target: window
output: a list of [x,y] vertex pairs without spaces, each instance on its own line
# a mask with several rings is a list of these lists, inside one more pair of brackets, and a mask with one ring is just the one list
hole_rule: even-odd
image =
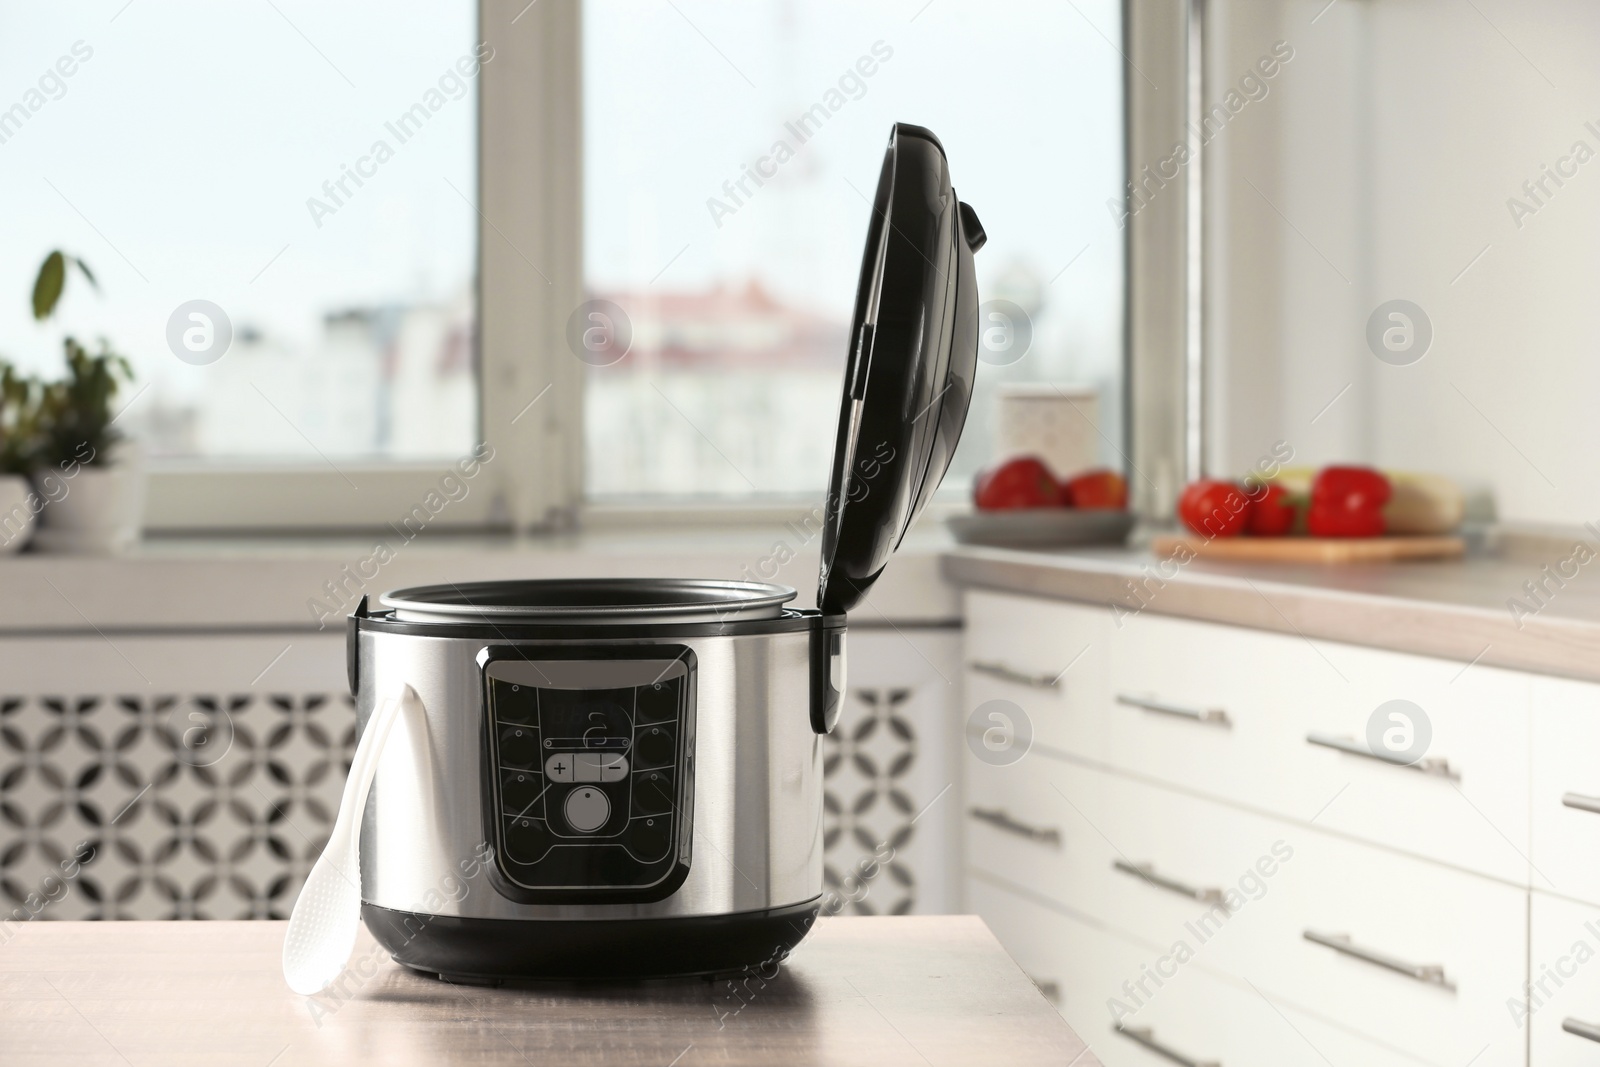
[[[122,422],[152,459],[263,460],[320,466],[352,459],[412,460],[458,456],[472,447],[478,430],[474,308],[477,82],[476,11],[473,2],[351,5],[278,0],[270,4],[140,3],[38,5],[10,18],[0,44],[0,68],[11,73],[0,90],[0,187],[10,208],[0,270],[0,350],[29,371],[59,374],[63,334],[106,339],[131,359],[136,373]],[[26,298],[43,254],[59,247],[91,264],[100,292],[72,277],[53,322],[33,323]]]
[[[0,353],[32,371],[57,372],[63,334],[106,338],[131,357],[137,374],[122,424],[142,445],[152,473],[147,524],[156,529],[380,526],[419,501],[451,462],[485,441],[496,457],[468,503],[452,506],[441,525],[538,525],[626,501],[657,509],[713,499],[736,503],[818,497],[827,480],[845,337],[878,160],[894,120],[929,126],[946,144],[960,195],[974,205],[990,235],[979,261],[980,294],[1018,306],[1032,325],[1027,356],[983,366],[964,442],[948,482],[956,493],[991,451],[993,393],[1001,382],[1047,380],[1095,387],[1109,462],[1120,436],[1124,242],[1106,201],[1123,195],[1122,62],[1115,0],[994,5],[703,0],[460,0],[318,5],[299,0],[236,5],[107,2],[31,8],[1,35],[0,186],[13,210],[0,265]],[[57,246],[90,262],[100,291],[73,277],[55,320],[33,323],[26,297],[41,256]],[[630,344],[618,360],[571,340],[622,326]]]
[[589,296],[619,308],[632,338],[625,357],[593,359],[585,383],[585,488],[591,498],[819,494],[826,488],[849,321],[872,194],[887,134],[896,120],[932,128],[947,148],[958,193],[978,211],[990,238],[978,259],[980,295],[1012,301],[1032,319],[1031,351],[1013,364],[983,366],[964,442],[948,481],[959,489],[989,454],[995,387],[1003,381],[1051,380],[1095,387],[1106,436],[1118,440],[1122,351],[1122,237],[1106,202],[1122,195],[1124,161],[1117,3],[918,4],[588,0],[584,3],[584,277]]

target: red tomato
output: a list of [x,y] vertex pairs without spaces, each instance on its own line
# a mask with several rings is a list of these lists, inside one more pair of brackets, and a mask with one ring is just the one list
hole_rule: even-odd
[[1295,523],[1297,508],[1295,498],[1278,484],[1266,484],[1263,489],[1251,502],[1249,511],[1248,530],[1251,535],[1267,537],[1285,536],[1292,532]]
[[1381,537],[1386,527],[1382,509],[1393,492],[1388,480],[1376,470],[1362,467],[1335,466],[1322,469],[1313,480],[1307,526],[1310,535],[1320,537]]
[[1118,473],[1108,470],[1092,470],[1079,475],[1067,481],[1062,487],[1064,498],[1069,505],[1081,509],[1126,509],[1128,499],[1128,487],[1124,478]]
[[1183,492],[1178,503],[1178,516],[1190,530],[1207,538],[1238,536],[1249,521],[1250,502],[1233,482],[1214,480],[1202,480],[1190,484]]
[[1047,466],[1036,457],[1022,457],[1009,460],[980,473],[974,483],[974,503],[979,510],[1000,510],[1063,506],[1065,502],[1060,486]]

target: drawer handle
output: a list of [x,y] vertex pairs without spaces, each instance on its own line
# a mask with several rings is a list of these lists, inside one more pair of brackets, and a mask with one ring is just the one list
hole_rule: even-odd
[[1221,889],[1195,887],[1167,876],[1157,874],[1150,863],[1132,863],[1122,859],[1113,860],[1113,869],[1138,878],[1152,885],[1194,900],[1213,905],[1221,905],[1227,910],[1224,893]]
[[1123,1026],[1119,1024],[1113,1027],[1114,1032],[1140,1045],[1159,1056],[1183,1067],[1222,1067],[1218,1061],[1210,1060],[1198,1060],[1183,1054],[1155,1039],[1151,1028]]
[[1592,813],[1600,814],[1600,798],[1588,796],[1567,791],[1562,797],[1562,804],[1567,807]]
[[1152,699],[1119,693],[1116,697],[1117,703],[1155,713],[1187,719],[1205,724],[1231,728],[1231,721],[1223,708],[1193,708],[1170,704]]
[[1600,1024],[1596,1024],[1569,1017],[1563,1020],[1562,1029],[1566,1032],[1594,1042],[1600,1042]]
[[1060,984],[1052,980],[1037,978],[1030,974],[1027,976],[1031,982],[1045,998],[1055,1004],[1059,1005],[1061,1000]]
[[1434,985],[1453,992],[1457,986],[1446,976],[1443,966],[1434,964],[1414,964],[1375,950],[1364,948],[1354,944],[1349,936],[1344,934],[1326,934],[1307,929],[1302,934],[1306,940],[1332,949],[1342,954],[1404,975],[1422,983]]
[[1061,835],[1058,829],[1051,827],[1036,827],[1013,818],[1003,809],[983,809],[975,806],[969,809],[969,816],[987,823],[1003,831],[1034,841],[1060,847]]
[[1374,751],[1366,745],[1351,738],[1313,732],[1306,735],[1307,743],[1336,750],[1346,754],[1367,758],[1393,766],[1459,782],[1462,774],[1450,766],[1448,759],[1441,757],[1425,757],[1414,762],[1408,762],[1397,756]]
[[1033,688],[1052,690],[1060,688],[1060,675],[1033,674],[1010,666],[1000,661],[971,661],[968,666],[972,671],[983,674],[1008,682]]

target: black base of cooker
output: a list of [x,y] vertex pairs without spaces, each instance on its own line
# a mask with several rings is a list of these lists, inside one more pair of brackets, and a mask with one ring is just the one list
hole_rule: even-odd
[[516,979],[571,980],[631,980],[736,974],[749,969],[771,973],[811,929],[820,907],[821,898],[788,907],[724,915],[624,920],[504,920],[451,917],[399,911],[362,903],[362,919],[382,947],[401,965],[450,981],[489,985]]

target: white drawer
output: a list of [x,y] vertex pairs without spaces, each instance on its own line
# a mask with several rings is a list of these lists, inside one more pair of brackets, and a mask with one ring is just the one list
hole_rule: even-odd
[[1364,1039],[1245,984],[1204,976],[1196,1002],[1214,1022],[1213,1031],[1218,1067],[1277,1067],[1280,1063],[1300,1067],[1327,1067],[1332,1064],[1366,1067],[1415,1067],[1417,1060]]
[[[1262,914],[1281,927],[1259,943],[1245,978],[1364,1034],[1435,1062],[1494,1067],[1524,1063],[1524,1036],[1505,1009],[1506,989],[1518,985],[1527,963],[1527,891],[1309,829],[1295,837],[1293,899]],[[1344,939],[1344,951],[1309,939],[1306,934]],[[1437,968],[1441,979],[1429,980],[1424,968]],[[1416,968],[1409,975],[1393,968]]]
[[1293,920],[1268,921],[1266,911],[1284,907],[1296,894],[1284,885],[1296,877],[1292,856],[1299,829],[1258,815],[1079,764],[1030,756],[1015,766],[998,768],[969,763],[966,846],[969,870],[1008,881],[1139,940],[1169,946],[1183,940],[1206,965],[1236,973],[1248,972],[1259,949],[1249,934],[1252,928],[1277,931]]
[[[1433,1061],[1466,1063],[1481,1052],[1478,1066],[1521,1064],[1523,1040],[1504,1012],[1505,987],[1521,981],[1526,941],[1526,890],[1106,771],[1071,764],[1019,767],[989,770],[978,795],[1023,807],[1031,789],[1061,798],[1048,823],[1059,830],[1066,848],[1045,850],[1021,835],[969,828],[969,857],[985,857],[982,872],[1063,904],[1086,923],[1150,947],[1143,962],[1156,969],[1181,957],[1185,966],[1216,972],[1320,1017],[1331,1030],[1346,1030]],[[1438,964],[1451,988],[1418,979],[1305,938],[1306,933],[1349,936],[1352,948],[1419,965]],[[1144,975],[1137,963],[1110,987]]]
[[1531,897],[1530,987],[1517,984],[1506,990],[1504,1012],[1512,1015],[1530,1032],[1530,1062],[1541,1067],[1590,1067],[1600,1061],[1600,909],[1534,892]]
[[[1131,935],[1167,945],[1179,937],[1208,936],[1223,925],[1238,929],[1244,908],[1216,910],[1212,901],[1249,903],[1282,866],[1273,856],[1274,842],[1280,842],[1279,855],[1292,855],[1283,824],[1214,802],[1175,793],[1104,770],[1034,753],[1013,766],[990,766],[968,757],[965,842],[968,871],[1004,880]],[[1231,931],[1227,940],[1237,942],[1241,936]]]
[[[1528,879],[1528,708],[1526,675],[1419,657],[1185,620],[1141,615],[1114,633],[1107,763],[1291,819],[1300,820],[1521,884]],[[1428,757],[1447,761],[1449,777],[1329,747],[1346,742],[1367,753],[1367,724],[1381,704],[1398,699],[1418,705],[1432,728]]]
[[[1103,755],[1109,650],[1109,617],[1103,609],[1064,602],[985,592],[968,592],[966,599],[967,664],[964,673],[968,710],[992,700],[1010,701],[1026,712],[1035,742],[1093,758]],[[979,736],[988,723],[975,723]]]
[[[1349,682],[1332,684],[1310,702],[1302,744],[1307,777],[1329,800],[1316,825],[1524,885],[1529,884],[1529,676],[1508,671],[1363,648],[1336,646],[1328,650]],[[1307,738],[1354,740],[1366,750],[1369,722],[1381,705],[1399,699],[1421,708],[1433,735],[1423,762],[1409,768],[1308,743]],[[1434,774],[1417,769],[1433,759]]]
[[1328,1063],[1383,1067],[1400,1067],[1414,1062],[1257,992],[1244,983],[1226,981],[1194,964],[1173,966],[1159,947],[1142,944],[1047,908],[1022,895],[979,878],[970,881],[970,900],[998,938],[1107,1067],[1169,1067],[1174,1060],[1118,1031],[1118,1027],[1135,1030],[1180,1061],[1210,1062],[1227,1067],[1325,1067]]
[[1531,681],[1532,785],[1532,840],[1533,886],[1600,905],[1600,685],[1538,676]]
[[1110,725],[1107,762],[1130,771],[1293,818],[1309,819],[1322,801],[1314,785],[1305,781],[1302,768],[1305,704],[1302,694],[1309,685],[1327,685],[1317,674],[1329,671],[1310,647],[1293,637],[1145,614],[1128,620],[1112,634]]
[[1033,752],[1013,766],[990,766],[968,755],[966,769],[965,845],[968,870],[1005,879],[1072,909],[1098,916],[1107,909],[1107,872],[1117,852],[1094,826],[1100,799],[1095,789],[1080,786],[1079,778],[1093,774],[1080,766]]
[[1164,977],[1151,978],[1151,968],[1160,964],[1161,951],[1117,936],[1093,924],[1058,913],[1018,893],[976,877],[968,885],[972,905],[1023,970],[1033,978],[1069,1023],[1107,1067],[1151,1067],[1171,1061],[1116,1032],[1118,1025],[1149,1030],[1152,1038],[1173,1052],[1201,1061],[1215,1060],[1220,1031],[1237,1021],[1219,1016],[1202,990],[1207,978],[1197,967],[1169,969]]
[[1083,995],[1083,990],[1096,990],[1103,983],[1093,978],[1107,967],[1106,961],[1085,942],[1081,932],[1090,929],[1015,892],[1002,888],[984,876],[970,876],[966,888],[968,909],[983,918],[1000,943],[1045,996],[1089,1045],[1099,1045],[1092,997]]
[[1299,855],[1311,831],[1223,804],[1109,773],[1084,770],[1063,782],[1063,791],[1093,819],[1106,842],[1106,856],[1094,859],[1094,871],[1076,874],[1087,909],[1113,929],[1164,947],[1180,945],[1202,966],[1243,978],[1255,978],[1262,957],[1275,953],[1283,931],[1294,927],[1294,903],[1304,894],[1299,883],[1307,876]]
[[1124,1028],[1148,1029],[1147,1039],[1155,1042],[1166,1055],[1135,1045],[1134,1050],[1124,1054],[1123,1047],[1133,1043],[1127,1033],[1118,1033],[1107,1039],[1106,1047],[1117,1046],[1115,1058],[1104,1056],[1106,1064],[1148,1067],[1176,1062],[1214,1063],[1218,1067],[1327,1067],[1332,1064],[1366,1067],[1417,1067],[1415,1059],[1378,1045],[1314,1017],[1249,985],[1195,969],[1179,975],[1171,990],[1163,989],[1147,1008],[1123,1023]]

